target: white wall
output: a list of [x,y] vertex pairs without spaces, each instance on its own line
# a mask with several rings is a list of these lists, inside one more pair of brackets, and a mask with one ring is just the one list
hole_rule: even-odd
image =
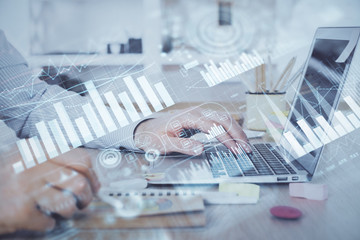
[[[324,26],[355,25],[360,25],[360,15],[357,13],[360,8],[360,1],[356,0],[343,0],[345,1],[331,0],[314,1],[308,0],[295,1],[283,0],[277,0],[278,4],[278,14],[284,15],[281,10],[287,1],[297,4],[294,10],[289,13],[291,19],[278,19],[286,23],[282,27],[283,31],[278,31],[279,39],[285,39],[286,43],[289,39],[300,38],[310,35],[305,39],[310,39],[314,31],[319,25]],[[10,42],[26,56],[30,54],[30,12],[29,7],[31,0],[0,0],[0,29],[4,30]],[[104,23],[102,16],[106,16],[105,8],[108,4],[114,4],[115,8],[111,12],[118,12],[122,21],[118,23],[114,23],[114,28],[125,28],[127,32],[131,32],[131,30],[138,27],[139,23],[134,24],[137,26],[132,26],[136,20],[144,16],[136,16],[133,11],[128,10],[137,6],[136,1],[123,0],[119,2],[114,0],[113,3],[108,0],[106,5],[104,2],[104,8],[98,9],[100,14],[96,14],[91,7],[97,4],[89,4],[88,11],[84,15],[84,19],[95,19],[100,25],[94,25],[94,21],[87,25],[83,23],[84,30],[89,29],[94,32],[94,36],[102,33],[101,27],[100,23]],[[65,20],[69,12],[65,9],[55,12],[62,12]],[[59,45],[66,40],[66,36],[59,36]],[[119,5],[126,6],[125,9],[117,9]],[[148,5],[144,10],[154,12],[154,9],[148,9]],[[59,29],[60,33],[68,33],[63,29]],[[145,29],[152,29],[150,23]],[[80,6],[83,1],[74,1],[74,3],[78,2]],[[147,4],[153,0],[145,0]],[[61,5],[67,6],[64,1]],[[56,15],[57,19],[60,16]],[[142,35],[137,33],[136,35]]]
[[28,56],[30,52],[30,41],[29,4],[30,0],[0,0],[0,27],[5,33],[8,39],[20,52],[26,56]]

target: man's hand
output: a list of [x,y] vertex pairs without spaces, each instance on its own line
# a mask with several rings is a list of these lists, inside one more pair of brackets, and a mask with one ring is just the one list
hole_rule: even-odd
[[17,155],[2,165],[0,172],[0,233],[7,233],[19,230],[26,230],[43,231],[52,229],[56,221],[51,217],[52,213],[65,218],[71,217],[78,209],[81,209],[88,205],[92,199],[94,193],[98,191],[100,185],[91,167],[91,163],[89,155],[83,149],[75,149],[65,154],[17,174],[15,174],[12,168],[12,164],[20,159],[20,155]]
[[[187,139],[181,138],[181,132],[185,129],[197,129],[205,133],[209,133],[209,131],[214,125],[221,126],[225,129],[225,133],[220,134],[216,138],[230,149],[234,149],[238,148],[237,144],[239,144],[245,151],[249,153],[251,152],[246,135],[234,119],[226,113],[218,114],[214,112],[209,116],[204,117],[201,108],[195,108],[191,110],[187,109],[182,111],[175,117],[168,115],[142,122],[136,129],[134,140],[137,147],[145,151],[149,150],[155,146],[160,153],[163,154],[174,152],[178,152],[190,155],[200,155],[202,152],[204,147],[201,142],[191,139]],[[145,139],[144,135],[156,136],[153,141],[159,141],[150,145],[144,144],[143,138]],[[177,127],[173,129],[173,123],[176,123]],[[226,116],[221,118],[218,117],[219,115]],[[186,140],[186,144],[184,144],[184,140]]]

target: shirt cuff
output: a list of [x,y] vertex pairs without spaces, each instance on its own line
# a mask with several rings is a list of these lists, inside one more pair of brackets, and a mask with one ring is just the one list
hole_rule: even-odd
[[125,127],[123,127],[98,139],[95,140],[84,145],[84,147],[93,148],[113,148],[118,149],[125,148],[129,150],[136,151],[143,151],[135,146],[134,136],[136,128],[143,122],[153,118],[149,118],[147,119],[143,119],[137,122],[131,124]]

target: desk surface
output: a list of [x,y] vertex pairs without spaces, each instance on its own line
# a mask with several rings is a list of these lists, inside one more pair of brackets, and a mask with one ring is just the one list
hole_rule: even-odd
[[[329,191],[329,198],[325,201],[316,201],[289,197],[288,184],[261,184],[259,203],[252,205],[216,205],[206,206],[205,212],[207,223],[205,227],[195,228],[151,229],[121,230],[99,230],[94,226],[94,230],[82,230],[66,227],[44,236],[48,239],[145,239],[246,239],[360,239],[360,206],[359,202],[360,194],[360,179],[358,171],[360,171],[360,149],[358,144],[360,137],[357,130],[326,146],[315,177],[312,183],[323,183],[328,185]],[[283,220],[272,217],[268,210],[275,205],[286,205],[295,207],[303,211],[303,216],[297,220]]]
[[[329,191],[329,198],[325,201],[316,201],[289,197],[288,184],[262,184],[259,202],[254,205],[216,205],[206,206],[205,212],[207,223],[205,227],[195,228],[153,229],[121,230],[81,230],[70,228],[63,229],[46,236],[51,239],[142,239],[252,239],[359,239],[360,235],[359,221],[360,213],[360,206],[359,202],[360,194],[359,186],[360,180],[358,173],[360,169],[360,161],[356,161],[359,155],[358,144],[360,138],[356,131],[345,138],[332,143],[325,148],[318,170],[318,175],[313,179],[313,183],[324,183],[328,185]],[[275,205],[286,205],[298,208],[303,212],[303,216],[298,220],[284,220],[273,218],[268,210]]]

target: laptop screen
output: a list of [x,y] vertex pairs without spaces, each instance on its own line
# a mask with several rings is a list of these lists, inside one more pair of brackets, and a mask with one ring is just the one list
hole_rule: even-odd
[[315,39],[314,46],[305,73],[293,103],[292,110],[285,128],[283,134],[280,144],[285,149],[289,159],[296,159],[310,174],[314,173],[323,145],[323,139],[319,136],[321,132],[325,132],[320,123],[322,119],[330,123],[333,112],[337,108],[338,101],[347,71],[353,55],[354,50],[344,63],[335,62],[344,50],[349,42],[348,40],[326,39]]

